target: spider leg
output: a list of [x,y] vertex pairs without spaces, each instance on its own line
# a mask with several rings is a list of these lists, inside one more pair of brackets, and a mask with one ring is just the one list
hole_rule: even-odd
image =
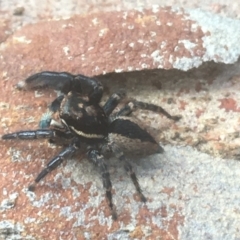
[[67,130],[65,131],[66,132],[55,129],[36,129],[38,130],[21,131],[13,133],[6,134],[2,136],[2,139],[5,140],[11,140],[15,139],[26,140],[47,139],[49,139],[49,141],[53,141],[55,139],[60,138],[69,139],[73,138],[73,136],[71,132]]
[[110,148],[117,158],[124,163],[124,167],[128,175],[130,176],[133,183],[142,202],[146,202],[147,200],[145,196],[143,194],[137,178],[135,173],[132,167],[132,166],[127,159],[124,154],[121,150],[114,142],[110,142],[109,145]]
[[163,153],[164,149],[160,146],[154,137],[145,129],[140,127],[137,122],[136,122],[132,119],[128,117],[121,116],[115,117],[112,114],[109,119],[108,136],[108,138],[110,142],[117,142],[119,147],[124,151],[128,151],[143,155],[150,155],[154,153]]
[[148,110],[151,111],[163,114],[163,115],[172,120],[177,121],[182,117],[180,116],[173,116],[169,114],[166,110],[159,106],[152,104],[139,101],[135,100],[133,100],[129,102],[117,113],[116,113],[115,117],[122,116],[127,116],[131,114],[132,112],[137,110],[138,109]]
[[121,91],[117,92],[111,95],[110,97],[104,105],[103,108],[106,115],[109,116],[119,103],[125,96],[126,95],[124,91]]
[[65,94],[69,93],[71,91],[88,96],[89,102],[92,103],[99,103],[103,93],[103,87],[101,83],[97,79],[78,74],[79,75],[73,75],[69,73],[65,72],[57,72],[43,71],[45,72],[40,72],[30,76],[24,81],[17,84],[17,88],[22,89],[30,89],[48,87],[58,90]]
[[66,72],[56,72],[44,71],[32,75],[28,77],[25,81],[22,81],[17,84],[17,88],[22,89],[30,89],[48,87],[64,92],[64,87],[68,91],[75,76],[71,74]]
[[39,130],[27,131],[21,131],[13,133],[3,135],[2,138],[2,139],[7,140],[13,139],[30,140],[37,139],[54,138],[56,135],[56,131],[49,129],[37,129]]
[[49,173],[58,167],[66,158],[70,157],[79,149],[80,145],[77,141],[74,141],[72,144],[63,150],[56,156],[52,159],[51,159],[47,165],[39,174],[36,178],[34,182],[28,187],[29,191],[34,191],[35,187],[35,185]]
[[107,164],[105,163],[103,155],[102,155],[97,151],[98,150],[90,149],[87,154],[89,159],[93,162],[99,167],[101,174],[104,188],[106,189],[106,197],[109,207],[110,208],[113,220],[117,220],[117,216],[115,208],[112,202],[112,186],[108,169]]

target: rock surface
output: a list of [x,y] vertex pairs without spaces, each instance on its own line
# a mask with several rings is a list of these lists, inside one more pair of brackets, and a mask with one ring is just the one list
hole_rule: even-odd
[[[239,239],[240,195],[240,164],[236,160],[215,158],[192,149],[191,146],[215,156],[238,159],[240,139],[239,133],[240,71],[238,58],[239,54],[239,21],[212,15],[199,10],[175,10],[155,7],[151,10],[122,12],[103,14],[96,13],[57,21],[42,22],[24,27],[9,37],[9,30],[0,36],[2,42],[0,50],[1,59],[0,72],[2,78],[0,82],[1,96],[0,108],[1,122],[0,134],[26,129],[35,129],[42,114],[56,94],[50,90],[26,92],[16,90],[14,85],[31,74],[43,70],[66,71],[91,75],[108,74],[100,77],[105,87],[104,101],[109,94],[120,88],[125,88],[130,96],[160,105],[173,114],[180,114],[184,117],[180,122],[174,123],[157,114],[140,111],[137,116],[155,130],[155,137],[159,139],[166,152],[162,155],[156,155],[133,162],[143,190],[148,199],[146,205],[139,202],[131,182],[115,158],[108,161],[114,189],[114,199],[119,217],[117,222],[112,222],[105,199],[100,177],[96,168],[82,156],[67,161],[40,183],[35,193],[28,192],[27,187],[49,160],[60,151],[59,147],[50,146],[46,141],[33,142],[1,142],[0,163],[0,213],[0,238],[7,239],[179,239]],[[7,21],[2,28],[8,29]],[[212,60],[220,63],[205,62]],[[159,30],[165,34],[156,34]],[[179,70],[192,69],[185,72]],[[222,63],[235,63],[230,65]],[[157,69],[164,68],[172,70]]]
[[[124,72],[148,69],[169,69],[173,68],[185,71],[198,66],[207,61],[230,63],[236,62],[240,53],[240,48],[237,39],[240,39],[239,21],[220,17],[216,15],[206,13],[200,10],[190,10],[186,11],[182,9],[160,8],[155,5],[152,9],[139,11],[135,10],[131,11],[110,12],[105,14],[99,13],[82,16],[77,16],[70,19],[39,23],[25,26],[6,41],[2,46],[2,68],[7,72],[6,77],[14,71],[24,76],[34,66],[34,72],[47,68],[51,70],[62,70],[89,75],[98,75],[113,72]],[[14,54],[9,55],[9,48]],[[9,67],[9,62],[14,64]]]

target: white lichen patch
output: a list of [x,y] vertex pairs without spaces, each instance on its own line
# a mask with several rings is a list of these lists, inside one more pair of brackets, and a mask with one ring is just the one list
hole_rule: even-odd
[[26,36],[21,36],[19,37],[13,37],[13,40],[20,43],[30,44],[32,41],[32,40],[26,38]]
[[53,197],[53,193],[49,192],[47,192],[43,194],[40,196],[40,199],[35,199],[32,203],[33,206],[38,207],[42,207],[48,203]]
[[154,37],[158,34],[156,32],[150,31],[151,38],[152,37]]
[[192,58],[184,57],[178,58],[180,57],[175,58],[174,62],[172,63],[173,67],[173,68],[180,69],[185,71],[189,70],[190,66],[194,67],[198,67],[202,62],[201,58],[197,56],[193,56]]
[[165,25],[169,26],[173,26],[173,23],[171,22],[169,22]]
[[120,54],[118,55],[122,55],[126,52],[123,50],[117,50],[116,53]]
[[85,54],[82,54],[81,57],[82,60],[85,60],[86,58]]
[[153,60],[154,63],[163,63],[164,58],[161,54],[160,50],[154,50],[156,51],[152,52],[151,56]]
[[123,72],[124,70],[125,69],[120,69],[116,68],[115,71],[117,73]]
[[159,5],[153,5],[152,8],[152,12],[155,13],[159,12]]
[[131,71],[135,68],[131,66],[128,66],[128,70]]
[[129,43],[129,45],[132,49],[134,47],[135,43],[131,42],[133,43]]
[[178,43],[183,43],[185,48],[190,52],[193,57],[195,53],[194,53],[192,49],[196,47],[196,43],[194,43],[189,40],[179,40]]
[[104,37],[102,36],[106,35],[109,30],[108,28],[103,28],[105,29],[101,29],[99,32],[99,37]]
[[191,31],[193,32],[197,32],[198,28],[199,30],[200,25],[196,23],[192,23],[191,26]]
[[[8,220],[2,220],[4,221],[0,221],[0,239],[8,240],[13,239],[23,239],[22,235],[20,234],[24,231],[24,227],[19,223],[18,222],[14,223],[14,221]],[[25,236],[25,239],[31,240],[35,239],[29,236]]]
[[2,77],[5,78],[7,77],[8,73],[7,71],[3,71],[2,73]]
[[38,221],[36,218],[27,217],[26,219],[25,217],[24,223],[27,224],[34,223]]
[[94,25],[98,25],[99,23],[99,22],[98,18],[94,18],[93,20],[92,18],[92,22]]
[[70,24],[64,24],[63,23],[62,28],[74,27],[74,25]]
[[68,221],[72,219],[73,217],[72,211],[72,207],[70,206],[64,206],[66,207],[62,207],[60,210],[60,214],[58,215],[63,216],[67,217],[66,218],[66,221]]
[[69,46],[64,46],[63,49],[64,54],[67,56],[69,55],[70,51],[70,50]]
[[94,49],[94,47],[90,47],[86,50],[90,51]]
[[99,66],[95,66],[94,70],[92,71],[98,72],[99,70]]
[[5,197],[6,196],[8,192],[6,188],[4,188],[2,189],[2,193]]
[[144,63],[142,63],[141,66],[143,69],[146,69],[150,66],[148,64]]
[[14,162],[21,162],[25,160],[26,159],[22,157],[21,151],[16,149],[12,147],[8,149],[7,154],[11,157],[11,161]]
[[128,12],[123,12],[123,16],[122,16],[124,20],[126,20],[128,15]]
[[144,58],[148,56],[147,54],[141,54],[140,56],[142,57],[140,58]]
[[166,41],[162,41],[160,44],[160,48],[162,49],[166,47],[167,46],[167,42]]
[[0,211],[2,211],[10,209],[14,207],[18,196],[20,194],[16,193],[11,193],[13,194],[10,194],[8,198],[3,200],[2,201],[0,205]]

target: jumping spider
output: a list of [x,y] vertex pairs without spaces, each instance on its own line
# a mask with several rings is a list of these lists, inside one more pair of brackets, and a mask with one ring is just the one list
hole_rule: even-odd
[[143,194],[135,174],[130,163],[125,156],[120,146],[123,143],[127,144],[130,149],[134,145],[138,144],[139,148],[152,149],[160,153],[164,150],[151,135],[137,124],[130,116],[132,112],[138,109],[144,109],[160,113],[175,121],[179,120],[179,116],[172,116],[159,106],[134,100],[129,100],[124,107],[114,113],[113,112],[119,103],[126,95],[122,92],[114,93],[106,102],[103,106],[99,105],[103,92],[103,86],[97,79],[88,77],[81,75],[74,75],[64,72],[41,72],[28,77],[25,81],[18,84],[18,88],[25,89],[31,89],[45,87],[49,87],[59,91],[61,93],[51,104],[49,108],[50,113],[43,117],[38,130],[21,131],[3,135],[2,139],[6,140],[11,139],[31,140],[36,139],[49,139],[50,142],[65,145],[62,151],[49,162],[36,178],[34,183],[29,186],[29,190],[33,191],[36,184],[65,160],[70,157],[83,145],[87,145],[87,157],[99,167],[101,173],[103,185],[106,190],[106,198],[114,221],[117,216],[112,200],[112,186],[108,169],[103,153],[106,148],[110,150],[119,160],[123,162],[125,169],[132,181],[142,202],[146,202],[146,198]]

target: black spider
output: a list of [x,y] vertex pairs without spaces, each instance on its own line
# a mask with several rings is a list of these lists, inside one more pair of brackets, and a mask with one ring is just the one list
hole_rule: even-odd
[[179,120],[179,116],[172,116],[159,106],[134,100],[129,100],[123,108],[116,112],[112,113],[121,100],[126,96],[123,92],[114,93],[107,101],[103,107],[99,105],[103,92],[103,85],[96,79],[80,75],[74,75],[64,72],[60,73],[56,72],[41,72],[31,76],[24,81],[18,84],[18,88],[25,89],[30,89],[44,87],[50,87],[61,92],[60,96],[55,99],[51,104],[49,108],[49,113],[42,118],[40,122],[40,128],[32,131],[21,131],[1,136],[3,140],[12,139],[30,140],[46,138],[53,143],[67,145],[58,155],[53,158],[39,174],[34,183],[29,186],[29,190],[33,191],[36,184],[50,172],[56,168],[63,160],[72,156],[79,149],[81,144],[87,145],[87,157],[99,167],[101,174],[104,188],[106,189],[106,197],[113,219],[118,218],[112,200],[112,186],[107,165],[105,162],[103,153],[107,149],[113,152],[118,159],[123,162],[125,170],[130,176],[142,202],[146,202],[146,199],[142,192],[136,176],[131,165],[125,156],[122,150],[126,145],[131,150],[132,146],[138,144],[140,148],[161,153],[163,149],[149,133],[138,125],[129,115],[137,109],[143,109],[158,112],[175,121]]

